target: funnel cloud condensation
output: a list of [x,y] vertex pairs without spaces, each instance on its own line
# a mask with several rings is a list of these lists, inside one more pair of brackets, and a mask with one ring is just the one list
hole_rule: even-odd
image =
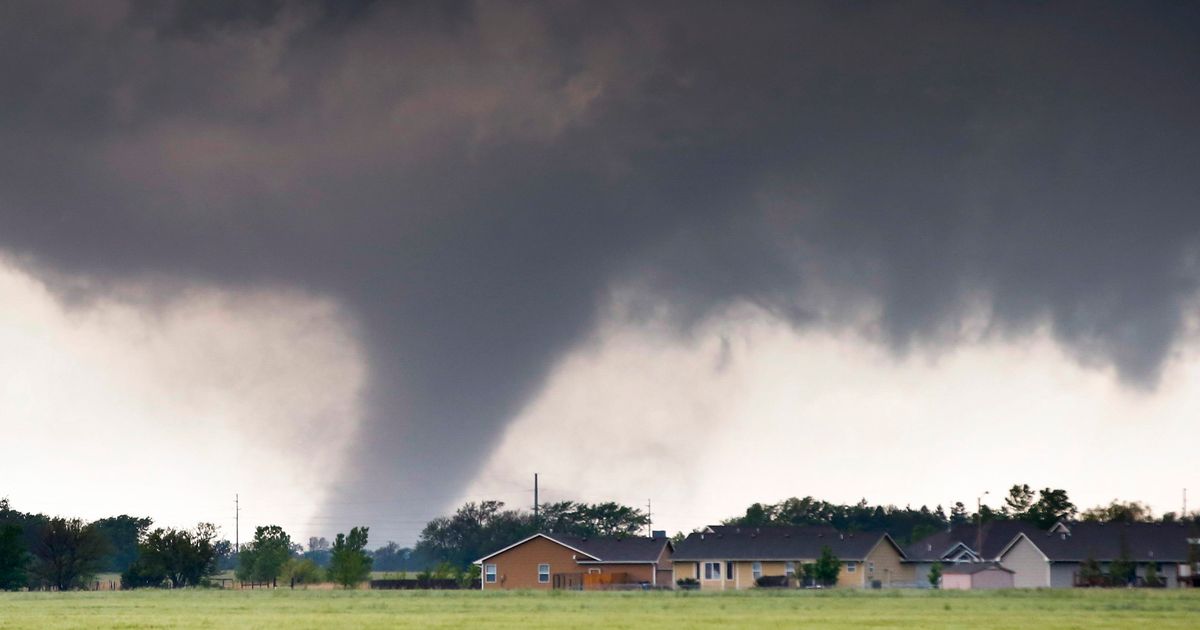
[[558,357],[589,334],[613,286],[636,287],[650,305],[667,305],[683,328],[735,300],[752,302],[802,326],[845,326],[870,312],[870,333],[898,352],[954,344],[964,317],[984,314],[987,335],[1021,335],[1042,324],[1081,362],[1110,367],[1128,386],[1151,388],[1183,332],[1184,309],[1195,300],[1200,229],[1200,7],[1186,3],[595,3],[135,2],[8,2],[0,10],[0,244],[42,275],[73,274],[95,282],[142,277],[238,287],[296,287],[338,299],[355,318],[369,357],[368,412],[356,452],[335,483],[339,496],[396,501],[380,515],[399,520],[450,500],[476,472],[507,422],[540,386]]

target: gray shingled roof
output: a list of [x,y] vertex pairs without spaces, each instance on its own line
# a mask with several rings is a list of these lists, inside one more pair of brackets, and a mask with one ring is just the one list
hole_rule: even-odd
[[675,546],[674,561],[729,560],[801,560],[818,558],[826,545],[841,560],[862,560],[883,539],[892,540],[883,533],[842,533],[830,527],[756,527],[712,526],[705,532],[693,533]]
[[622,538],[585,538],[552,533],[539,533],[500,549],[492,552],[476,561],[480,562],[539,537],[543,537],[581,552],[596,559],[578,556],[577,561],[584,563],[596,562],[611,563],[648,563],[657,561],[664,547],[671,546],[670,540],[665,538],[626,537]]
[[545,535],[597,558],[602,562],[640,563],[657,561],[664,547],[671,542],[666,538],[629,537],[621,538],[583,538],[550,533]]
[[906,557],[912,561],[931,562],[940,560],[945,553],[961,542],[985,560],[994,560],[1004,548],[1021,532],[1032,538],[1044,534],[1044,530],[1038,529],[1035,525],[1020,521],[993,521],[984,523],[982,530],[982,550],[975,548],[977,544],[977,527],[973,525],[958,526],[948,531],[937,532],[905,548]]
[[1189,528],[1181,524],[1139,523],[1126,524],[1114,523],[1079,522],[1067,524],[1070,534],[1042,532],[1027,537],[1053,562],[1081,562],[1091,558],[1103,562],[1119,558],[1124,546],[1132,560],[1139,562],[1187,562]]

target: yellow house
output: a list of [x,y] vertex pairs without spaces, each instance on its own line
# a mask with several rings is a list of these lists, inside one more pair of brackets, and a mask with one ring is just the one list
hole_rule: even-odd
[[837,583],[837,587],[880,588],[912,584],[913,568],[903,563],[905,553],[887,533],[844,533],[829,527],[757,527],[711,526],[689,536],[677,545],[673,557],[675,582],[695,580],[702,590],[729,590],[753,588],[759,586],[801,586],[797,573],[805,563],[816,562],[826,547],[839,559],[841,570]]

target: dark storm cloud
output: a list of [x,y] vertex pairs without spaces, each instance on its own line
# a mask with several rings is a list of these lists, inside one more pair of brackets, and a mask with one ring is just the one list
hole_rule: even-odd
[[147,276],[240,285],[302,286],[337,297],[357,316],[371,361],[370,414],[358,461],[342,478],[348,492],[420,503],[454,494],[562,352],[590,331],[599,306],[613,285],[634,285],[671,306],[684,325],[735,299],[752,300],[801,324],[835,326],[856,310],[878,308],[881,340],[897,349],[953,343],[960,318],[984,302],[993,334],[1022,334],[1043,323],[1081,360],[1110,365],[1131,385],[1152,386],[1180,335],[1184,309],[1196,295],[1200,150],[1200,10],[1189,4],[630,3],[36,3],[0,6],[0,245],[46,273],[83,274],[98,280]]

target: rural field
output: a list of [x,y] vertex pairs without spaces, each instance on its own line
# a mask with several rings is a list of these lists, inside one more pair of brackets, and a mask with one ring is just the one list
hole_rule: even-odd
[[802,627],[825,628],[1132,628],[1196,628],[1200,617],[1200,591],[1107,590],[967,592],[887,591],[692,593],[662,592],[592,593],[567,592],[531,593],[328,591],[249,591],[191,590],[0,594],[0,628],[191,628],[474,627]]

